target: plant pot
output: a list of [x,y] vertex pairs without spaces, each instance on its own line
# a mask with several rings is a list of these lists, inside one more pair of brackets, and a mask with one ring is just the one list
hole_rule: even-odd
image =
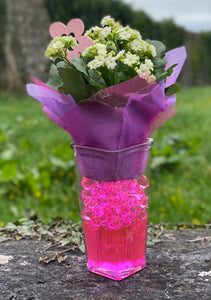
[[76,145],[72,145],[76,162],[78,190],[80,209],[86,248],[88,270],[115,280],[121,280],[138,271],[144,268],[146,264],[146,246],[148,214],[149,182],[149,165],[148,154],[152,143],[152,139],[148,139],[146,143],[120,150],[109,151]]

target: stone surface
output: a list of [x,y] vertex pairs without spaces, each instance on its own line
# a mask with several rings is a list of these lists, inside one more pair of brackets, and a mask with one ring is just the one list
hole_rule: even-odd
[[53,262],[48,264],[40,263],[39,258],[43,253],[43,249],[48,246],[48,241],[26,240],[0,242],[0,255],[11,258],[9,260],[5,259],[4,264],[0,264],[0,300],[52,300],[89,299],[111,299],[124,300],[147,299],[151,300],[180,299],[194,300],[201,299],[211,299],[211,254],[210,233],[210,229],[203,229],[197,230],[187,229],[178,231],[170,230],[165,230],[161,238],[161,242],[147,248],[147,267],[143,270],[133,275],[122,281],[116,282],[98,275],[88,272],[86,268],[86,260],[85,255],[78,250],[67,253],[67,258],[63,263]]
[[5,67],[0,72],[0,87],[9,90],[25,90],[25,83],[30,81],[30,76],[36,76],[43,80],[48,78],[46,70],[48,69],[49,60],[44,54],[50,40],[51,39],[48,30],[50,23],[49,16],[45,4],[45,0],[18,0],[20,1],[6,0],[6,30],[4,40],[4,45],[3,49],[5,58]]

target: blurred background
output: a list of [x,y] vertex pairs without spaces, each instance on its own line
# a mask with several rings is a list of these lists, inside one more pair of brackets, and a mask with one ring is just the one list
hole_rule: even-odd
[[79,213],[73,159],[70,147],[71,140],[69,136],[43,115],[39,103],[26,95],[25,84],[30,81],[30,76],[35,76],[44,81],[48,80],[49,60],[43,55],[50,40],[48,29],[52,22],[60,21],[66,24],[72,18],[82,18],[86,29],[99,24],[104,15],[109,15],[122,23],[140,31],[143,39],[149,38],[162,41],[168,50],[185,44],[188,56],[179,80],[182,89],[178,93],[176,106],[178,113],[152,135],[155,141],[152,150],[151,177],[151,192],[149,220],[154,223],[169,222],[201,224],[209,223],[211,219],[211,185],[211,73],[211,2],[207,0],[196,1],[168,0],[62,0],[0,0],[0,191],[0,227],[11,221],[26,217],[42,219],[45,223],[56,217],[69,218],[75,221],[79,220]]

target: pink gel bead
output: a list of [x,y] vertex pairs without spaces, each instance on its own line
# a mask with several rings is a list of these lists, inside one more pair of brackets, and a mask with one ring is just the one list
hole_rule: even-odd
[[143,175],[141,176],[140,177],[136,179],[138,184],[143,186],[144,188],[149,186],[149,181],[146,176]]
[[87,190],[89,190],[90,186],[95,183],[97,182],[93,180],[85,177],[84,176],[81,182],[82,187]]
[[102,206],[96,205],[95,207],[94,205],[93,212],[97,217],[99,217],[103,216],[104,212],[104,210]]
[[100,185],[96,184],[92,184],[90,188],[90,192],[91,196],[96,196],[101,195],[103,191]]
[[121,226],[125,226],[125,224],[130,224],[131,222],[135,222],[140,219],[140,215],[142,215],[142,209],[146,215],[145,208],[147,205],[147,198],[143,186],[143,182],[148,183],[147,179],[143,176],[141,176],[142,178],[138,181],[142,183],[140,185],[137,180],[126,180],[114,182],[103,182],[91,180],[87,178],[82,178],[82,183],[83,189],[81,194],[86,210],[83,211],[83,217],[87,220],[91,220],[92,226],[96,225],[98,228],[100,225],[105,226],[111,228],[118,228]]
[[122,279],[145,267],[145,256],[146,242],[148,209],[148,198],[145,194],[145,188],[149,183],[147,179],[143,176],[137,180],[126,180],[114,182],[108,182],[92,181],[83,177],[82,183],[83,189],[81,194],[85,207],[82,213],[82,220],[86,243],[88,265],[88,269],[93,272],[117,280]]

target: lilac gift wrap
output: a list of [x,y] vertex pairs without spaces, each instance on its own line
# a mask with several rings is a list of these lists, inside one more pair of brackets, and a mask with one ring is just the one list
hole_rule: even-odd
[[[125,153],[124,149],[138,145],[146,142],[150,135],[177,111],[172,108],[176,101],[176,95],[167,97],[165,94],[165,88],[173,84],[176,80],[181,70],[186,57],[186,52],[184,47],[180,47],[172,50],[166,53],[166,58],[168,62],[166,68],[178,62],[172,73],[165,82],[155,83],[147,83],[147,81],[137,76],[125,82],[107,88],[98,92],[85,101],[77,104],[71,95],[66,95],[50,88],[46,85],[35,79],[36,84],[27,84],[27,93],[42,103],[45,114],[60,127],[68,132],[73,139],[74,145],[78,145],[77,154],[77,160],[82,175],[97,180],[113,181],[123,179],[131,179],[140,176],[145,170],[148,153],[148,149],[140,152],[138,146],[134,148],[134,154],[129,158],[125,158]],[[93,148],[98,150],[98,155],[93,155]]]
[[148,139],[146,143],[126,148],[119,150],[106,150],[95,148],[81,146],[73,144],[72,143],[72,147],[76,156],[77,162],[78,167],[83,176],[87,178],[99,181],[115,181],[129,179],[133,179],[137,178],[143,174],[146,168],[148,159],[148,151],[150,148],[153,141],[152,139]]

